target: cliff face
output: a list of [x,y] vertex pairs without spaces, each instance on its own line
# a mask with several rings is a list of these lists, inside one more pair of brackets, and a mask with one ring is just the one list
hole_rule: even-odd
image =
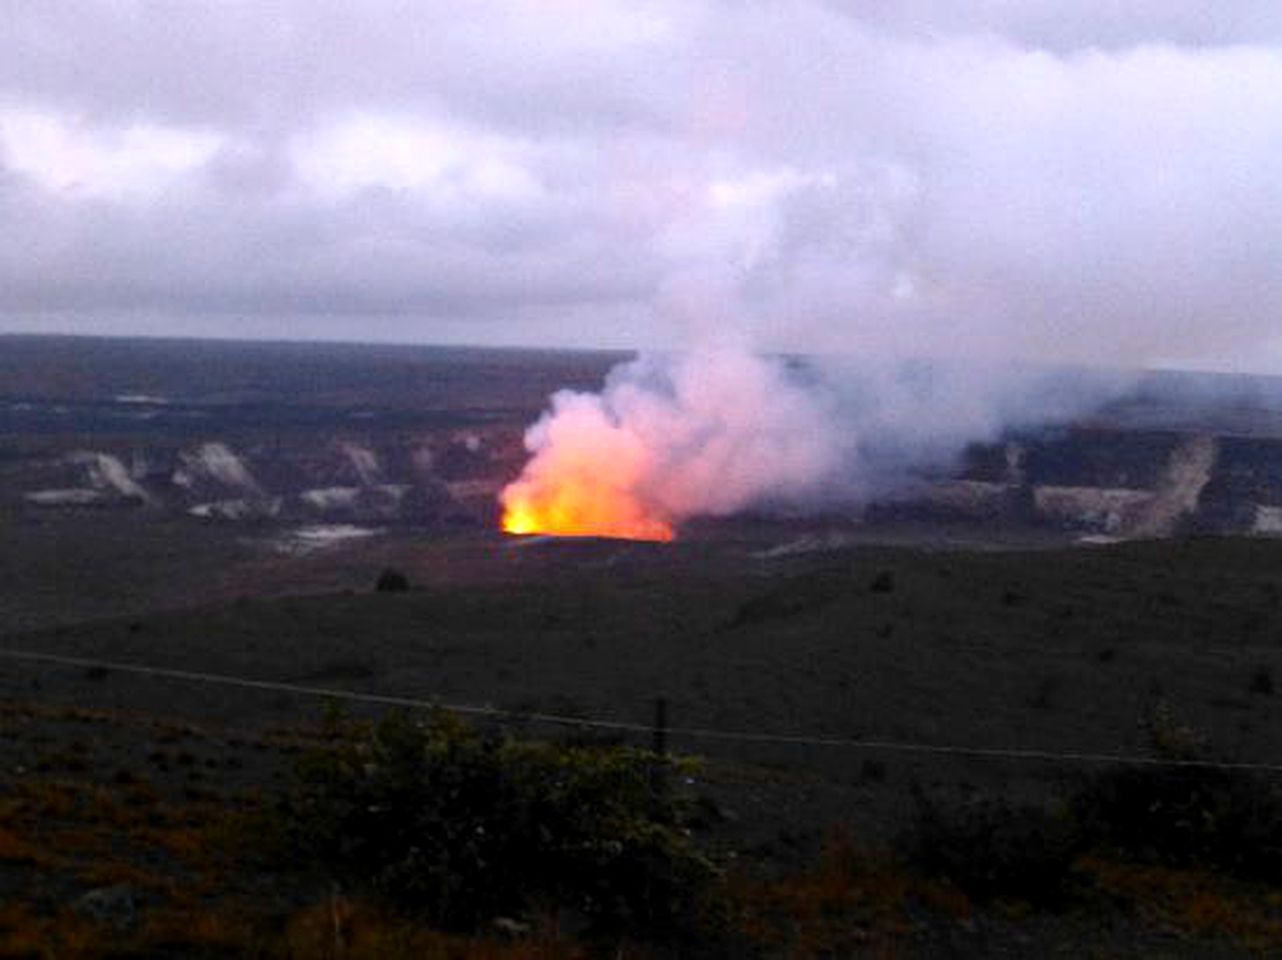
[[153,441],[143,446],[97,437],[97,448],[45,449],[23,457],[11,456],[0,468],[0,497],[18,510],[131,509],[184,513],[208,520],[240,521],[261,520],[371,522],[428,526],[486,522],[496,490],[519,468],[519,439],[509,429],[468,430],[395,436],[302,436],[286,442],[221,439],[167,444]]
[[[496,525],[498,490],[519,474],[527,455],[521,437],[559,386],[595,389],[619,356],[503,351],[274,345],[34,341],[6,341],[0,380],[0,513],[38,518],[87,510],[130,510],[216,522],[342,523],[433,528],[459,524]],[[972,446],[954,463],[915,479],[911,487],[860,508],[865,519],[963,520],[993,526],[1035,526],[1097,535],[1151,537],[1186,531],[1282,535],[1282,380],[1165,373],[1146,376],[1133,391],[1082,423],[1011,433],[999,442]]]
[[[0,467],[0,496],[19,511],[77,510],[110,508],[181,513],[212,521],[342,522],[429,527],[494,524],[498,490],[518,473],[525,458],[518,427],[512,425],[390,435],[345,433],[239,443],[226,439],[136,445],[117,443],[9,457]],[[1216,436],[1211,433],[1080,427],[1051,430],[969,450],[955,471],[923,481],[909,492],[869,506],[865,515],[873,521],[906,517],[1041,526],[1121,537],[1160,537],[1183,531],[1282,534],[1282,438]]]
[[[1180,532],[1276,534],[1282,524],[1282,437],[1240,437],[1197,430],[1179,431],[1093,426],[1047,431],[1002,444],[971,447],[956,477],[924,492],[924,505],[970,503],[973,508],[1010,519],[1125,537],[1158,537]],[[969,499],[958,496],[958,489],[970,489]]]

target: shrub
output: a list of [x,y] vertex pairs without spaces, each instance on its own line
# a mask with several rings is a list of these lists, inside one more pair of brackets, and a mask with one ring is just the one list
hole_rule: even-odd
[[1220,767],[1173,764],[1113,767],[1086,780],[1065,799],[1044,807],[1015,805],[1002,800],[988,799],[948,805],[918,795],[919,815],[915,830],[907,838],[911,860],[929,872],[946,877],[975,899],[1012,896],[1036,903],[1053,902],[1069,891],[1073,864],[1080,855],[1093,851],[1129,860],[1174,866],[1214,868],[1244,879],[1275,880],[1282,872],[1282,796],[1276,786],[1246,771]]
[[592,749],[482,735],[446,713],[422,722],[395,713],[364,736],[309,756],[300,764],[298,786],[284,807],[286,830],[292,849],[342,880],[375,893],[448,929],[475,929],[496,917],[517,915],[531,908],[554,906],[580,910],[598,933],[645,930],[657,935],[673,935],[691,927],[719,875],[710,862],[698,853],[683,826],[684,809],[671,795],[656,795],[650,786],[654,763],[669,762],[648,753],[619,747]]
[[872,593],[893,593],[895,589],[895,576],[893,571],[889,570],[883,570],[878,572],[871,582],[869,588]]
[[410,588],[409,578],[402,572],[393,568],[387,568],[382,571],[376,581],[375,588],[377,592],[407,592]]
[[1282,800],[1275,786],[1246,771],[1203,766],[1143,766],[1114,768],[1091,779],[1075,793],[1072,803],[1075,818],[1091,843],[1140,860],[1170,864],[1215,866],[1244,877],[1275,878],[1282,872]]
[[1140,724],[1147,734],[1152,750],[1162,759],[1173,761],[1193,761],[1204,757],[1208,738],[1200,730],[1182,721],[1170,703],[1159,698],[1147,711]]
[[946,877],[971,897],[980,900],[1010,896],[1035,903],[1054,903],[1065,893],[1074,860],[1083,852],[1082,839],[1066,807],[1060,804],[1049,807],[1018,805],[996,799],[980,799],[948,805],[927,798],[918,792],[918,819],[914,831],[905,838],[910,860],[929,873]]

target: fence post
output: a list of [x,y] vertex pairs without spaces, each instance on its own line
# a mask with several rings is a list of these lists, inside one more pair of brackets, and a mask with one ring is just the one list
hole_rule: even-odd
[[666,756],[667,752],[668,718],[668,700],[662,696],[655,699],[655,709],[653,729],[653,752],[661,756]]
[[668,711],[668,703],[665,697],[657,697],[654,703],[654,719],[652,733],[652,751],[656,756],[656,760],[651,764],[650,785],[652,794],[656,802],[666,794],[667,787]]

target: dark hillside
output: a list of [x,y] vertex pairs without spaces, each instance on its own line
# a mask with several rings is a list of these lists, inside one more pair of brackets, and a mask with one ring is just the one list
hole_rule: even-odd
[[[241,602],[215,608],[75,626],[6,638],[17,648],[530,712],[647,723],[655,696],[669,699],[674,726],[814,737],[891,739],[970,747],[1089,752],[1143,752],[1149,743],[1143,720],[1162,703],[1206,736],[1221,757],[1273,761],[1279,752],[1274,700],[1253,690],[1258,675],[1282,675],[1282,543],[1205,540],[1038,553],[937,554],[874,548],[769,562],[715,549],[642,550],[592,543],[526,548],[488,583],[434,586],[425,568],[402,564],[416,590],[390,595],[370,592]],[[315,704],[248,691],[175,685],[122,674],[90,679],[82,671],[10,666],[5,695],[22,698],[38,677],[44,702],[191,713],[195,719],[277,726],[304,720]],[[675,737],[680,748],[755,761],[764,757],[846,784],[868,757],[857,750],[775,748]],[[879,792],[889,798],[912,777],[1039,780],[1057,768],[891,756],[891,775]],[[878,816],[894,807],[873,796],[850,814]]]

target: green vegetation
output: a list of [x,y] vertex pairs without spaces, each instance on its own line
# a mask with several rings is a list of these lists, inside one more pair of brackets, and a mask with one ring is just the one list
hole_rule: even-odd
[[476,930],[499,918],[523,917],[540,910],[572,910],[583,916],[594,931],[607,934],[640,929],[665,938],[693,928],[715,893],[719,873],[694,845],[685,827],[685,806],[667,789],[656,789],[655,769],[672,761],[624,747],[585,748],[481,734],[446,713],[421,721],[397,712],[362,735],[306,756],[299,767],[299,784],[282,809],[289,847],[351,888],[360,889],[447,929]]
[[1111,770],[1092,779],[1072,798],[1072,813],[1083,839],[1098,849],[1132,860],[1178,866],[1212,867],[1240,878],[1270,880],[1282,875],[1282,798],[1276,785],[1245,771],[1210,767],[1134,767]]
[[1080,860],[1090,856],[1131,863],[1202,869],[1243,880],[1270,881],[1282,874],[1282,797],[1277,786],[1247,771],[1211,766],[1119,766],[1086,779],[1071,794],[1042,805],[1018,805],[996,797],[949,805],[918,795],[919,818],[902,845],[912,861],[926,873],[945,877],[974,899],[1013,898],[1040,905],[1055,905],[1076,892]]
[[925,874],[945,877],[972,898],[983,901],[995,898],[1016,898],[1040,905],[1053,905],[1065,897],[1074,861],[1083,853],[1083,837],[1068,810],[1061,805],[1018,805],[1001,798],[976,799],[949,806],[918,794],[919,816],[915,828],[902,842],[909,860]]
[[[144,681],[127,673],[14,664],[12,694],[0,706],[8,759],[0,804],[0,955],[94,957],[115,954],[288,957],[663,957],[708,952],[753,957],[1027,954],[1029,941],[1069,955],[1160,955],[1178,935],[1184,954],[1282,951],[1279,778],[1191,766],[1099,766],[691,738],[687,728],[1139,755],[1177,762],[1215,756],[1274,761],[1282,544],[1248,540],[1203,540],[1045,553],[955,554],[871,548],[766,560],[691,542],[660,552],[596,542],[509,549],[480,541],[390,544],[350,560],[344,592],[226,602],[199,610],[140,614],[10,638],[15,647],[359,691],[511,707],[529,738],[558,735],[533,714],[644,722],[656,695],[670,701],[676,747],[707,751],[697,770],[669,770],[672,795],[653,791],[655,756],[622,747],[627,731],[562,731],[558,743],[489,734],[442,717],[367,725],[367,708],[335,697],[321,718],[316,701],[258,690]],[[418,587],[391,598],[374,591],[374,575],[386,567],[406,571]],[[88,908],[99,901],[119,905],[118,920]],[[872,588],[890,570],[893,590]]]
[[[716,844],[722,874],[707,853],[715,837],[690,834],[698,806],[654,784],[706,783],[715,771],[616,746],[570,746],[482,733],[445,714],[422,720],[399,713],[372,727],[333,712],[320,729],[236,744],[195,726],[143,726],[157,746],[136,766],[94,783],[104,735],[138,728],[135,714],[37,709],[0,713],[13,731],[74,730],[65,751],[42,739],[48,774],[24,777],[0,801],[0,870],[28,872],[34,883],[0,909],[0,955],[30,957],[176,956],[384,958],[649,957],[704,955],[806,958],[893,954],[906,943],[929,952],[938,933],[1057,924],[1070,942],[1097,929],[1097,918],[1130,916],[1135,940],[1103,941],[1097,953],[1149,944],[1146,931],[1174,931],[1267,954],[1282,946],[1276,894],[1282,815],[1275,785],[1239,771],[1198,767],[1120,767],[1102,771],[1057,800],[1024,806],[999,798],[949,805],[920,795],[920,822],[905,852],[865,846],[846,828],[831,829],[821,847],[784,857]],[[267,750],[298,758],[293,786],[264,793],[192,786],[191,777],[229,749],[252,763]],[[961,951],[981,956],[989,944],[980,938]],[[651,776],[660,762],[671,776]]]

